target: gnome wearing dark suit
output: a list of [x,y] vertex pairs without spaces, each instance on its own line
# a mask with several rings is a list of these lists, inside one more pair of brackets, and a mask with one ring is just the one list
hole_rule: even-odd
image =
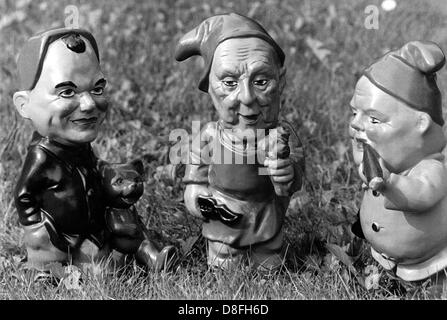
[[[161,268],[173,247],[166,247],[161,253],[147,238],[144,227],[135,214],[127,210],[143,193],[143,182],[136,179],[142,170],[130,170],[133,165],[114,165],[99,161],[89,144],[96,139],[108,109],[108,104],[105,93],[106,79],[101,69],[98,48],[93,35],[86,30],[62,28],[44,31],[30,38],[25,44],[18,57],[19,81],[20,90],[13,95],[14,103],[20,115],[31,122],[35,130],[14,193],[20,223],[24,230],[24,240],[27,251],[27,264],[34,269],[45,270],[54,262],[79,264],[101,261],[114,249],[126,254],[135,254],[136,260],[145,265]],[[118,185],[116,175],[130,184],[129,188]]]
[[[186,186],[184,197],[186,206],[192,215],[203,218],[202,234],[208,241],[208,265],[226,268],[239,262],[246,253],[255,266],[271,270],[280,266],[283,261],[283,226],[285,214],[292,194],[301,187],[304,165],[304,159],[300,142],[292,127],[287,123],[279,121],[280,99],[285,83],[284,53],[263,27],[251,19],[232,13],[211,17],[182,37],[176,49],[176,60],[181,61],[198,54],[205,60],[205,69],[198,88],[209,93],[219,116],[219,121],[209,123],[202,128],[198,143],[193,143],[184,179]],[[212,155],[209,160],[204,149],[211,146]],[[262,158],[262,150],[268,153]]]

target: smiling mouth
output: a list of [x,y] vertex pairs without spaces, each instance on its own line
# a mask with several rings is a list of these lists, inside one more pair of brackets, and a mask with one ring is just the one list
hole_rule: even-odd
[[82,126],[85,126],[95,124],[97,123],[98,119],[97,117],[91,117],[89,118],[83,118],[72,120],[71,120],[74,124]]
[[243,121],[248,124],[253,124],[257,123],[260,117],[260,115],[259,113],[254,115],[243,115],[239,113],[238,114]]

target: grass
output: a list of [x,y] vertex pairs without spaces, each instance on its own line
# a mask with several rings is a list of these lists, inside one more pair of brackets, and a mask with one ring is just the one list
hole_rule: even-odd
[[[354,238],[349,231],[361,200],[360,183],[351,157],[347,131],[349,112],[348,103],[361,70],[383,53],[413,39],[434,40],[447,49],[445,16],[439,8],[422,1],[399,1],[396,9],[390,12],[380,11],[378,31],[364,28],[365,7],[371,4],[379,6],[380,1],[276,0],[243,2],[235,1],[91,1],[23,1],[0,0],[0,42],[3,48],[0,60],[0,299],[427,299],[426,284],[417,285],[400,282],[379,268],[375,274],[381,276],[375,288],[366,289],[369,278],[364,269],[376,267],[369,254],[368,245]],[[295,195],[288,210],[285,227],[288,246],[288,255],[282,273],[268,276],[259,274],[241,266],[227,273],[208,269],[205,262],[205,244],[200,238],[192,254],[186,256],[179,270],[165,274],[146,273],[132,263],[124,270],[110,273],[100,269],[79,285],[70,285],[69,279],[76,280],[76,271],[65,274],[64,281],[55,286],[36,283],[19,266],[24,253],[21,230],[12,200],[12,192],[24,158],[32,129],[15,111],[11,98],[15,90],[15,57],[24,41],[38,30],[62,26],[65,20],[64,9],[69,4],[77,5],[80,15],[80,26],[91,30],[98,40],[103,68],[109,81],[110,114],[94,146],[101,158],[116,162],[128,161],[137,157],[143,159],[147,175],[144,195],[138,203],[138,209],[156,242],[186,247],[200,233],[200,221],[187,215],[182,198],[183,186],[179,178],[171,179],[162,173],[169,164],[169,131],[178,128],[191,129],[191,122],[198,119],[204,123],[217,118],[209,97],[197,89],[202,63],[199,58],[178,64],[173,57],[175,44],[183,34],[211,15],[232,11],[252,16],[259,21],[280,44],[286,53],[287,86],[283,96],[282,116],[294,124],[305,145],[307,158],[306,180],[303,189]],[[441,85],[445,83],[446,71],[441,71]],[[331,244],[335,257],[326,247]],[[447,87],[440,86],[445,97]]]

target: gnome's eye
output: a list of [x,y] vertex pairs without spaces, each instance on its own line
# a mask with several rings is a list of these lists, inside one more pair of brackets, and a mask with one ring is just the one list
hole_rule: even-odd
[[59,97],[60,96],[64,98],[70,98],[74,96],[75,95],[75,91],[72,89],[66,89],[62,91],[59,93]]
[[95,95],[102,95],[104,91],[104,88],[102,87],[97,87],[92,90],[91,91],[92,94]]
[[230,80],[224,80],[222,81],[224,85],[231,88],[236,87],[238,83],[236,82],[238,81]]
[[373,124],[378,124],[382,122],[378,119],[372,116],[370,116],[370,122]]
[[264,79],[261,79],[253,81],[253,84],[256,86],[262,87],[266,85],[268,82],[268,80]]

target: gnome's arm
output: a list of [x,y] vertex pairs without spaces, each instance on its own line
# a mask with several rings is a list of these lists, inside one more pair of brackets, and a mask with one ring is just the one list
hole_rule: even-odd
[[391,174],[382,193],[385,198],[384,206],[388,209],[393,210],[398,210],[412,212],[417,212],[424,211],[432,207],[447,195],[447,173],[442,162],[432,159],[430,160],[424,160],[414,167],[408,175]]
[[[293,193],[301,188],[304,172],[304,153],[302,144],[298,136],[289,123],[282,121],[275,131],[271,132],[268,139],[269,147],[268,157],[264,163],[264,165],[268,167],[269,173],[275,189],[275,193],[279,196],[286,196],[290,197]],[[260,148],[264,147],[261,142],[259,146]],[[277,165],[280,169],[276,170]],[[285,167],[283,163],[287,163]]]
[[199,136],[192,137],[190,145],[191,147],[188,162],[185,169],[185,174],[183,180],[184,184],[195,184],[208,185],[209,181],[208,179],[209,161],[204,161],[204,160],[200,152],[208,150],[210,141],[214,135],[215,129],[215,123],[207,124],[201,132]]
[[291,133],[289,139],[290,154],[289,157],[291,159],[294,172],[294,178],[290,186],[290,195],[297,191],[301,189],[302,184],[305,170],[305,162],[304,149],[301,141],[299,137],[291,125],[287,122],[283,121],[281,125],[286,127]]
[[43,191],[53,186],[57,186],[57,181],[54,180],[58,175],[58,170],[54,170],[54,163],[48,166],[47,155],[44,151],[39,148],[34,148],[27,155],[23,169],[19,180],[14,192],[14,196],[17,209],[19,216],[19,222],[25,226],[34,224],[41,221],[41,216],[40,212],[41,208],[39,200]]

